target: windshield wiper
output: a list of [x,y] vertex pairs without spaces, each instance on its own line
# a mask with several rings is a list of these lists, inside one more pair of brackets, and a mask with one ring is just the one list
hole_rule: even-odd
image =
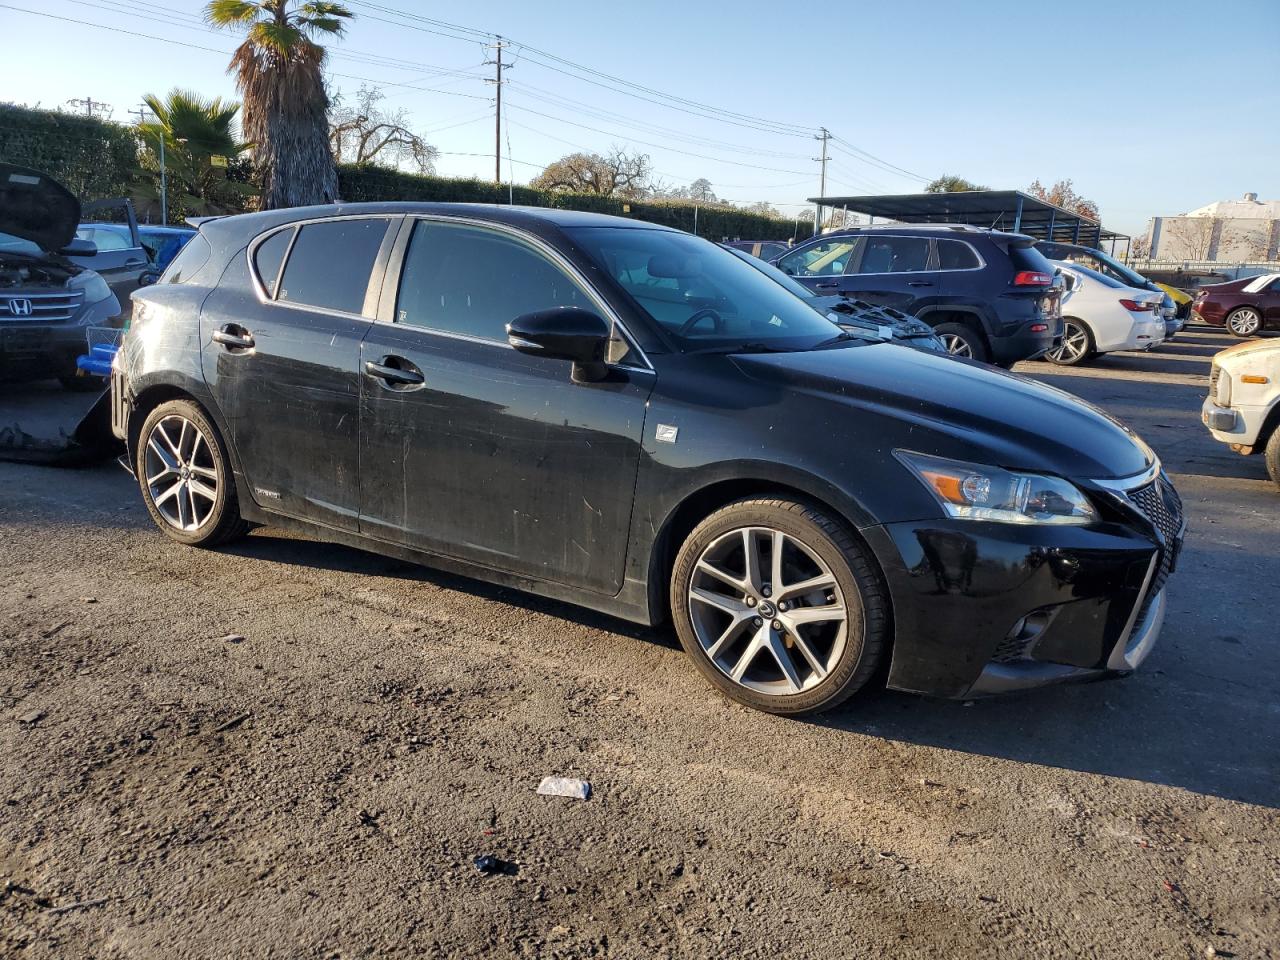
[[779,346],[762,342],[746,342],[740,343],[701,348],[684,352],[688,355],[693,355],[717,353],[729,354],[742,353],[781,353],[794,352],[799,348]]

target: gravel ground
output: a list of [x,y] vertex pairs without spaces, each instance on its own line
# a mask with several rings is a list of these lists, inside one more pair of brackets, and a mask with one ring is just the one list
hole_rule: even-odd
[[[1178,957],[1280,955],[1280,640],[1274,622],[1280,567],[1280,499],[1258,459],[1239,458],[1211,440],[1197,421],[1211,354],[1227,340],[1200,330],[1154,354],[1113,356],[1077,373],[1029,363],[1023,371],[1085,396],[1133,423],[1162,454],[1188,506],[1191,528],[1161,644],[1133,678],[966,704],[879,692],[808,723],[756,714],[714,696],[668,635],[410,565],[262,530],[228,550],[207,553],[173,545],[154,529],[129,478],[113,466],[71,473],[0,463],[0,955],[27,958],[470,956],[755,957],[897,956]],[[548,773],[588,778],[596,792],[587,802],[536,795]],[[472,864],[481,853],[500,857],[504,872],[482,876]]]

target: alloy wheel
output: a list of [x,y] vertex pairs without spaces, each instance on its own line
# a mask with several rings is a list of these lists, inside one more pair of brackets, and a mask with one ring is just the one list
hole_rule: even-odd
[[1061,345],[1050,352],[1051,358],[1057,362],[1067,364],[1074,364],[1084,359],[1089,350],[1089,341],[1087,331],[1080,325],[1067,320],[1064,324],[1063,339]]
[[969,358],[973,358],[973,352],[969,343],[963,338],[955,334],[948,333],[942,334],[940,338],[947,353],[954,356]]
[[697,640],[708,659],[734,683],[758,693],[776,696],[794,695],[814,688],[830,674],[843,655],[848,635],[848,612],[840,586],[830,568],[812,549],[793,536],[769,527],[753,526],[729,531],[708,545],[697,560],[688,587],[686,606]]
[[1228,324],[1232,332],[1239,336],[1250,336],[1257,332],[1261,325],[1261,318],[1259,312],[1251,308],[1246,308],[1237,311],[1229,318]]
[[144,463],[146,485],[153,504],[164,520],[176,529],[189,532],[197,530],[207,523],[215,510],[219,489],[219,479],[214,451],[205,435],[195,423],[182,416],[174,414],[157,421],[146,439]]

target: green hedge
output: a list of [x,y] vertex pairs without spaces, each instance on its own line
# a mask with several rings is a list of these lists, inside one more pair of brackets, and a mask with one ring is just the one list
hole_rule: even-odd
[[76,114],[25,108],[10,104],[0,104],[0,161],[33,168],[52,176],[83,200],[131,195],[138,166],[139,145],[132,128]]
[[[629,201],[598,196],[544,191],[524,186],[509,187],[489,181],[416,175],[369,165],[340,165],[339,170],[339,191],[343,201],[420,201],[498,203],[561,208],[631,217],[692,232],[695,227],[695,205],[686,201]],[[696,229],[698,235],[714,239],[788,240],[797,235],[796,221],[762,216],[724,207],[698,206]],[[801,223],[798,236],[807,237],[812,225]]]

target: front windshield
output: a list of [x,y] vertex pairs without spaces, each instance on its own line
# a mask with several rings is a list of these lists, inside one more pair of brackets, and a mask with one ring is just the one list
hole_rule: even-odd
[[1132,286],[1144,288],[1148,285],[1148,281],[1135,271],[1099,250],[1091,251],[1091,255],[1110,268],[1109,272]]
[[807,349],[842,335],[839,328],[769,276],[714,243],[675,231],[619,227],[576,227],[565,231],[599,267],[615,280],[638,307],[678,343],[682,350],[782,350]]
[[29,240],[6,233],[0,231],[0,254],[6,253],[30,256],[39,256],[42,252],[40,247],[35,243]]

